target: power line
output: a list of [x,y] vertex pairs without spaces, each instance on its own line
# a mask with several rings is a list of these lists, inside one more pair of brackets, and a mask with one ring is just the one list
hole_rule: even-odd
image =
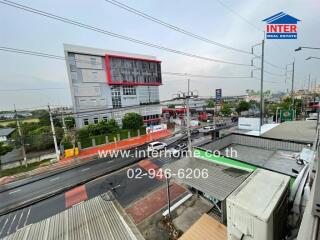
[[158,45],[148,42],[143,41],[133,38],[115,33],[99,28],[89,25],[73,20],[43,11],[20,4],[13,2],[5,0],[1,0],[0,3],[16,8],[29,12],[49,18],[72,25],[76,26],[96,32],[117,38],[128,41],[136,43],[142,45],[147,46],[176,54],[190,57],[207,61],[226,64],[242,66],[251,67],[249,64],[232,62],[216,59],[211,58],[190,53],[178,50],[173,49]]
[[27,91],[35,91],[52,90],[68,90],[68,88],[57,87],[53,87],[51,88],[27,88],[11,89],[0,89],[0,94],[3,93],[7,92],[9,93],[13,92],[14,94],[14,92]]
[[169,72],[162,72],[162,74],[167,75],[171,75],[184,77],[188,77],[203,78],[223,78],[228,79],[247,78],[251,78],[251,76],[215,76],[201,75],[185,73]]
[[221,5],[228,10],[233,13],[233,14],[241,19],[249,25],[254,28],[260,32],[265,32],[263,31],[259,28],[253,24],[248,20],[241,15],[230,7],[228,6],[220,0],[215,0]]
[[236,48],[214,41],[196,34],[191,32],[184,29],[168,23],[161,20],[145,13],[127,5],[118,1],[114,0],[104,0],[107,2],[113,5],[123,9],[127,11],[142,17],[146,19],[176,31],[207,43],[227,49],[242,53],[249,54],[251,55],[251,52]]
[[[0,46],[0,51],[12,52],[15,53],[29,55],[47,58],[51,59],[67,61],[72,62],[80,62],[91,63],[91,62],[83,60],[76,60],[63,57],[62,56],[54,55],[42,52],[36,52],[28,50],[12,48],[4,47]],[[245,78],[249,78],[251,77],[241,76],[215,76],[201,75],[188,73],[168,72],[162,72],[162,74],[172,75],[179,76],[198,77],[199,78]]]

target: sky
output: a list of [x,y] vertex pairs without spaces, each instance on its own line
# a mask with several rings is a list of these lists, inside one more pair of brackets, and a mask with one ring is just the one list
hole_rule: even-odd
[[[301,20],[298,24],[298,40],[266,40],[265,49],[265,60],[282,68],[282,69],[265,64],[265,70],[277,75],[264,74],[264,89],[274,92],[291,90],[291,81],[289,77],[285,82],[285,66],[295,60],[295,89],[307,88],[307,77],[311,73],[311,82],[320,81],[320,60],[314,59],[308,61],[304,60],[310,56],[320,57],[320,50],[311,50],[293,51],[299,46],[320,47],[320,20],[319,16],[320,0],[202,0],[198,1],[186,0],[118,0],[123,3],[168,23],[220,43],[250,52],[253,45],[261,42],[264,36],[265,24],[262,20],[281,11]],[[162,63],[162,71],[214,76],[250,76],[252,68],[212,62],[179,55],[94,32],[17,9],[0,3],[0,46],[48,53],[63,56],[63,43],[156,56]],[[103,0],[58,0],[54,1],[32,0],[12,0],[18,3],[120,34],[166,47],[206,57],[241,63],[250,64],[252,56],[223,48],[200,41],[147,20],[117,7]],[[12,110],[15,104],[18,109],[40,108],[48,104],[55,106],[71,106],[71,100],[65,61],[0,51],[0,110]],[[224,96],[245,94],[246,89],[260,90],[260,71],[254,71],[255,78],[190,78],[192,90],[198,90],[200,96],[214,96],[215,88],[221,88]],[[187,78],[163,74],[163,84],[160,88],[161,100],[169,99],[178,91],[187,89]],[[258,46],[254,48],[257,55],[261,55],[261,48]],[[23,89],[38,89],[40,88],[51,88],[53,89],[27,91]],[[254,59],[254,64],[260,66],[260,59]]]

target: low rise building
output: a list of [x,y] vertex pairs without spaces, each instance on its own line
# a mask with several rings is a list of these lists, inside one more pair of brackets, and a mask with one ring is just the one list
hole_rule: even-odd
[[120,52],[65,44],[64,47],[73,106],[73,109],[77,127],[82,127],[89,124],[95,124],[102,120],[115,119],[120,125],[124,115],[129,112],[136,112],[143,116],[145,125],[153,125],[160,122],[161,106],[160,107],[159,87],[162,83],[161,68],[161,62],[154,57],[150,56]]

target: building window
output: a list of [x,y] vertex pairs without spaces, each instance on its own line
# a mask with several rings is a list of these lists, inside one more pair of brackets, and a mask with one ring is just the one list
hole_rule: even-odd
[[121,106],[121,96],[120,87],[118,86],[114,86],[111,88],[112,102],[113,108],[121,108],[122,104]]
[[98,124],[99,120],[98,118],[94,118],[93,121],[94,119],[94,124]]
[[96,58],[94,57],[90,57],[90,61],[91,65],[96,65]]
[[87,119],[83,119],[83,124],[86,125],[84,126],[89,125],[89,120]]
[[103,120],[106,121],[108,121],[108,117],[107,116],[103,116]]
[[133,86],[123,86],[123,95],[136,95],[136,88]]

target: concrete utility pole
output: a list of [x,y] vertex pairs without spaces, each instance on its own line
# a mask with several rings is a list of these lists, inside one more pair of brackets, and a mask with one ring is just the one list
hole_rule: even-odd
[[264,46],[265,42],[266,41],[262,40],[262,46],[261,63],[261,78],[260,95],[260,134],[261,132],[261,128],[263,124],[264,120],[264,100],[263,89],[264,71]]
[[311,74],[309,74],[308,85],[308,92],[310,92],[310,86]]
[[55,131],[53,120],[49,104],[48,106],[49,114],[50,118],[51,126],[53,137],[55,149],[56,155],[56,160],[59,161],[60,157],[59,151],[58,147],[57,142]]
[[28,166],[27,161],[25,147],[24,140],[21,129],[19,120],[18,119],[17,111],[16,110],[15,106],[14,104],[15,117],[18,130],[18,133],[20,137],[20,142],[22,147],[22,151],[25,167],[27,167]]
[[185,98],[186,103],[187,119],[187,127],[188,143],[188,148],[190,154],[192,150],[191,139],[191,131],[190,127],[191,129],[190,122],[190,110],[189,106],[190,90],[190,79],[188,79],[188,91],[187,89],[188,93],[186,99]]
[[184,104],[186,109],[187,121],[187,127],[188,145],[188,150],[190,154],[192,152],[191,137],[190,115],[189,100],[191,98],[197,98],[198,96],[194,94],[194,91],[190,91],[190,79],[188,79],[188,91],[186,92],[179,92],[175,98],[173,99],[180,100],[184,100]]
[[295,61],[293,61],[292,66],[292,79],[291,94],[292,106],[292,110],[294,107],[294,79],[295,65]]

